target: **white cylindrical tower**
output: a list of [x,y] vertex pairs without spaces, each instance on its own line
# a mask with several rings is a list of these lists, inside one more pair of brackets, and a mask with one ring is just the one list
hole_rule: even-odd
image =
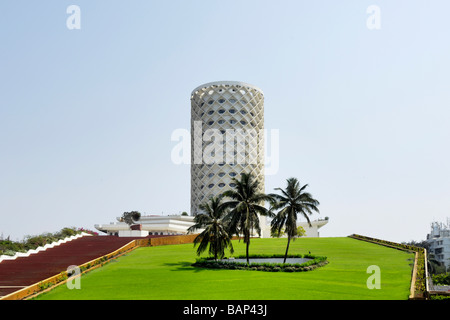
[[259,184],[259,191],[264,193],[264,97],[261,89],[246,83],[231,81],[213,82],[202,85],[193,90],[191,96],[191,215],[196,215],[199,211],[199,205],[205,202],[212,196],[216,196],[233,187],[232,178],[240,179],[240,173],[251,173],[257,180]]

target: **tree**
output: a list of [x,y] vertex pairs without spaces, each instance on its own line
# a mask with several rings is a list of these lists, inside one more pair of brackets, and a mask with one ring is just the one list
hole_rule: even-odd
[[232,254],[234,251],[231,241],[231,237],[228,231],[223,218],[224,218],[227,209],[221,206],[222,196],[213,197],[206,203],[199,205],[201,212],[194,217],[194,223],[188,230],[189,234],[199,229],[204,229],[194,240],[194,247],[198,245],[197,254],[199,256],[209,247],[209,252],[214,258],[216,260],[224,257],[225,249],[229,247]]
[[294,239],[297,234],[297,215],[300,214],[305,218],[311,227],[311,223],[308,216],[311,215],[314,211],[319,213],[319,202],[313,198],[311,194],[304,191],[308,185],[301,186],[296,178],[289,178],[287,181],[286,191],[280,188],[275,188],[275,190],[279,190],[282,195],[274,194],[268,195],[274,200],[272,203],[272,209],[276,210],[280,210],[271,222],[271,230],[272,234],[280,234],[282,229],[285,228],[284,232],[287,234],[288,240],[284,260],[285,264],[291,239]]
[[264,202],[273,200],[268,195],[258,192],[258,183],[251,174],[242,173],[240,181],[233,177],[235,185],[234,189],[228,190],[223,193],[223,196],[232,199],[222,205],[230,210],[226,217],[230,230],[230,234],[243,235],[246,246],[246,251],[247,265],[249,265],[249,252],[250,238],[255,230],[260,236],[261,232],[258,215],[270,216],[271,215],[270,211],[263,206]]
[[271,228],[271,237],[283,237],[285,235],[285,231],[283,227],[282,229],[278,230],[272,230]]
[[[286,235],[285,233],[285,229],[283,228],[280,230],[272,230],[271,228],[271,237],[281,237]],[[301,237],[305,235],[306,233],[306,232],[302,226],[298,226],[296,230],[295,238],[296,237]]]
[[305,229],[301,226],[298,226],[296,230],[296,237],[301,237],[305,235],[306,233]]
[[124,212],[121,218],[120,217],[120,221],[124,222],[131,226],[132,225],[136,223],[140,218],[141,217],[141,213],[137,211],[132,211],[130,212]]

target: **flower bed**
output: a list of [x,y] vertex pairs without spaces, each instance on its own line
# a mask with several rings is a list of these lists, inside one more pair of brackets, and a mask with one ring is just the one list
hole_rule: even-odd
[[[198,267],[217,269],[246,270],[277,272],[295,272],[310,271],[322,266],[328,264],[327,257],[321,256],[316,256],[308,254],[302,255],[298,254],[296,255],[288,255],[288,258],[301,258],[312,259],[303,263],[271,263],[255,262],[249,264],[240,262],[236,262],[231,259],[216,260],[212,257],[197,259],[193,266]],[[269,259],[278,258],[284,258],[284,255],[250,255],[249,258],[265,258]],[[245,259],[246,255],[234,257],[238,259]]]

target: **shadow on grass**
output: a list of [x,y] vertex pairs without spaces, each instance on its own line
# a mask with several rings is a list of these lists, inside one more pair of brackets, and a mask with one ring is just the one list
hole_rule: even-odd
[[200,267],[196,267],[192,265],[195,262],[187,261],[179,261],[181,262],[173,263],[165,263],[162,265],[170,267],[175,267],[170,271],[193,271],[197,273],[197,272],[208,271],[219,271],[222,269],[212,268]]

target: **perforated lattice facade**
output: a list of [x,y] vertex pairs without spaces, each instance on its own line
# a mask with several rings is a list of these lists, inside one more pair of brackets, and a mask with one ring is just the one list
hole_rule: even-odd
[[191,97],[191,134],[192,140],[191,149],[191,214],[197,214],[201,203],[205,202],[212,196],[216,196],[233,187],[232,178],[240,179],[240,173],[252,173],[259,183],[259,192],[264,192],[264,99],[263,92],[255,86],[240,82],[212,82],[200,86],[193,91]]

